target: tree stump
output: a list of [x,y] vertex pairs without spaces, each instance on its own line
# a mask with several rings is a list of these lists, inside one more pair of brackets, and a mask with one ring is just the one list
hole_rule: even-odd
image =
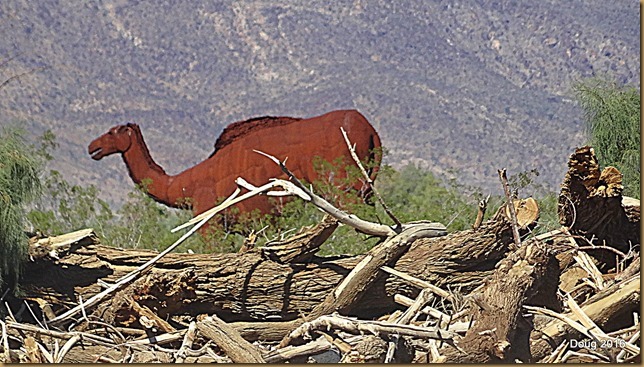
[[[635,204],[636,200],[622,197],[622,175],[615,167],[607,167],[600,171],[600,167],[593,148],[586,146],[578,149],[569,157],[568,168],[559,197],[558,210],[560,223],[569,228],[572,235],[579,235],[596,244],[610,246],[624,253],[632,249],[639,250],[640,236],[640,218],[639,201]],[[600,260],[614,264],[614,254],[608,254],[604,253]],[[587,241],[578,245],[583,246],[588,245]]]

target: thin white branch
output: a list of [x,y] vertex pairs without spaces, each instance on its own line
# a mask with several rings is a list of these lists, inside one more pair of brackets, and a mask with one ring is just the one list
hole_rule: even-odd
[[428,289],[434,293],[448,300],[453,302],[454,300],[453,296],[448,292],[430,283],[394,269],[390,267],[386,266],[382,266],[381,269],[386,272],[393,275],[397,276],[409,283],[421,289]]
[[81,340],[81,336],[77,334],[71,337],[56,354],[53,363],[62,363],[64,358],[77,342]]
[[148,270],[159,260],[177,247],[201,227],[217,213],[215,211],[214,213],[206,215],[203,219],[166,249],[150,260],[136,269],[127,274],[121,278],[110,287],[90,298],[85,303],[81,303],[77,306],[51,320],[50,319],[50,324],[56,324],[68,319],[75,315],[82,310],[95,306],[108,296],[135,280],[141,273]]
[[[244,188],[250,191],[258,189],[258,187],[251,184],[241,177],[238,177],[235,181],[235,183],[239,186]],[[268,196],[273,196],[277,197],[284,196],[291,196],[292,194],[288,192],[281,190],[279,191],[269,191],[264,193]]]
[[[330,215],[342,223],[352,227],[367,234],[383,237],[387,237],[399,233],[401,229],[395,230],[389,226],[384,225],[363,220],[352,214],[349,214],[338,209],[321,197],[314,194],[296,177],[288,169],[285,165],[285,162],[281,162],[276,158],[270,155],[254,149],[254,151],[268,158],[280,166],[283,172],[286,173],[292,183],[311,197],[311,202],[323,211]],[[442,224],[436,222],[437,230],[445,230]]]
[[343,127],[340,127],[341,131],[345,140],[347,146],[353,159],[363,175],[367,183],[382,206],[386,213],[394,222],[399,229],[402,225],[398,218],[392,213],[388,207],[375,187],[371,178],[364,168],[360,161],[360,160],[355,151],[355,144],[352,146],[347,134]]

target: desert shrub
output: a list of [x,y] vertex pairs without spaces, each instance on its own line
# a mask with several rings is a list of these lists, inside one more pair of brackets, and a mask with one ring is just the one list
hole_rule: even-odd
[[128,195],[127,201],[116,213],[113,218],[108,224],[108,230],[103,231],[104,240],[107,245],[120,247],[162,250],[174,242],[180,237],[182,233],[171,233],[170,229],[190,219],[191,215],[188,211],[168,208],[156,202],[146,194],[149,183],[145,181],[141,184],[136,186]]
[[105,227],[114,217],[109,205],[98,197],[99,190],[94,185],[86,186],[69,184],[63,177],[61,173],[55,170],[50,170],[48,176],[44,178],[43,190],[44,194],[37,201],[33,209],[29,212],[28,217],[33,226],[45,235],[56,235],[90,227],[94,227],[100,235],[105,235]]

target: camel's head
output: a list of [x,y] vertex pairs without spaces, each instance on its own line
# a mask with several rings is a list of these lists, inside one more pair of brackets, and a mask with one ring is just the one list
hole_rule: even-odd
[[116,153],[124,153],[131,147],[131,140],[138,126],[136,124],[128,123],[129,124],[116,126],[112,128],[107,132],[90,143],[87,150],[94,160],[99,160],[106,156]]

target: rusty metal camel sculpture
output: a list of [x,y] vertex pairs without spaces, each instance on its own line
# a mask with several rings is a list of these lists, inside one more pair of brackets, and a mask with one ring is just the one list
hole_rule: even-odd
[[[375,179],[382,156],[378,150],[381,146],[378,134],[362,114],[354,110],[342,110],[307,119],[284,117],[263,117],[234,123],[225,128],[215,144],[215,151],[204,161],[176,175],[168,175],[152,158],[138,126],[131,123],[113,127],[106,133],[90,143],[87,151],[95,161],[120,152],[133,181],[138,184],[148,181],[147,194],[156,201],[171,207],[180,207],[188,200],[195,216],[215,206],[220,198],[229,196],[236,188],[235,179],[240,176],[253,185],[262,185],[272,178],[285,177],[279,167],[253,150],[260,150],[281,159],[288,157],[287,166],[297,177],[313,183],[319,177],[312,164],[316,156],[331,163],[341,157],[345,164],[353,162],[339,127],[344,128],[355,147],[359,159],[373,162],[370,177]],[[257,209],[264,214],[272,213],[273,206],[266,196],[257,196],[236,204],[241,214]],[[363,194],[367,192],[361,182],[352,186]],[[342,169],[335,177],[339,178],[346,177],[346,172]]]

